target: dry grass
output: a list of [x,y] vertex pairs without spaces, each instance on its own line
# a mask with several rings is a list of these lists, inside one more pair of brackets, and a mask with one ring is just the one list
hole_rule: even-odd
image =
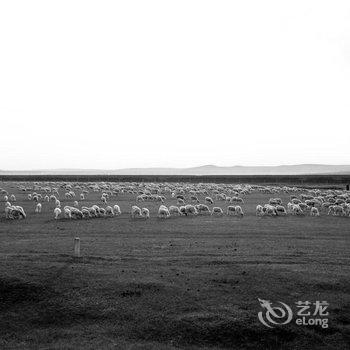
[[[17,195],[18,203],[24,207],[28,215],[27,220],[9,222],[0,217],[0,349],[250,349],[347,349],[350,345],[349,323],[350,319],[350,218],[316,217],[255,218],[254,211],[256,204],[266,202],[268,195],[254,194],[247,196],[243,207],[247,215],[242,220],[230,217],[216,218],[209,217],[157,219],[131,221],[127,213],[117,218],[88,220],[84,221],[53,220],[53,204],[43,204],[43,214],[34,215],[34,204],[26,200],[26,194],[21,194],[8,183],[0,185]],[[258,323],[257,314],[260,310],[257,298],[281,301],[292,305],[299,300],[327,300],[330,304],[330,325],[328,329],[291,325],[269,329]],[[74,236],[80,236],[83,256],[80,260],[72,257]],[[127,194],[115,199],[125,213],[135,200]],[[98,195],[90,194],[84,204],[98,203]],[[152,203],[148,205],[154,217],[158,205]]]

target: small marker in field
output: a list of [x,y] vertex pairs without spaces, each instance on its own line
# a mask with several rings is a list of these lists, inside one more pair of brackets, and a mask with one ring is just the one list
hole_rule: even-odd
[[75,257],[80,257],[80,238],[76,237],[74,241],[74,253]]

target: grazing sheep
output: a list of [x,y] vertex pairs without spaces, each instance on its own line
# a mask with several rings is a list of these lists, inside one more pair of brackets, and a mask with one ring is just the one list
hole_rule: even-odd
[[114,205],[113,208],[115,217],[116,216],[122,215],[121,214],[121,210],[119,206],[120,205]]
[[181,198],[177,198],[177,203],[178,205],[182,205],[185,204],[185,200]]
[[131,211],[131,218],[135,218],[142,217],[142,215],[141,208],[140,208],[137,206],[132,206]]
[[193,195],[191,195],[190,198],[191,201],[194,202],[199,203],[199,200],[197,196]]
[[41,203],[37,203],[36,207],[35,208],[35,213],[41,213],[42,208],[42,204]]
[[229,216],[234,216],[235,214],[235,206],[231,206],[231,205],[227,207],[226,215],[227,214]]
[[10,197],[10,200],[13,202],[17,201],[16,200],[16,198],[14,194],[13,193]]
[[114,212],[112,207],[111,206],[107,206],[105,209],[106,213],[106,216],[114,216]]
[[259,205],[257,205],[256,210],[256,216],[260,217],[264,216],[263,206]]
[[77,208],[79,205],[78,201],[74,201],[73,206]]
[[28,200],[32,200],[32,195],[30,194],[28,194]]
[[167,207],[163,205],[161,205],[158,210],[158,218],[166,218],[170,217],[170,213]]
[[81,193],[80,195],[80,199],[83,200],[85,199],[84,193]]
[[87,208],[82,208],[81,211],[83,215],[83,218],[91,218],[92,216],[90,212]]
[[198,212],[195,206],[193,205],[187,204],[189,205],[185,205],[185,210],[188,216],[189,215],[197,215],[198,213]]
[[211,215],[211,214],[210,210],[208,206],[203,204],[200,204],[196,205],[196,208],[198,212],[198,215]]
[[5,208],[5,217],[8,219],[25,219],[26,217],[26,215],[23,208],[20,206],[10,206]]
[[331,205],[329,208],[328,214],[326,215],[340,216],[344,216],[345,214],[344,209],[339,205]]
[[67,218],[71,219],[72,218],[70,209],[66,207],[64,207],[64,217]]
[[169,211],[170,215],[181,215],[181,213],[179,207],[175,206],[173,206],[173,205],[169,207]]
[[285,208],[283,208],[285,207],[281,205],[277,205],[275,206],[276,210],[276,214],[279,216],[286,216],[287,214],[287,212]]
[[279,198],[270,198],[269,203],[271,205],[280,205],[282,204],[282,200]]
[[294,205],[293,205],[291,214],[296,216],[300,216],[305,214],[304,213],[300,206],[300,204],[296,204]]
[[236,216],[240,216],[243,217],[244,215],[244,213],[241,207],[242,206],[235,206],[235,214]]
[[320,216],[320,214],[318,208],[314,207],[312,207],[310,212],[310,216]]
[[62,213],[60,208],[56,207],[54,210],[54,216],[55,220],[57,220],[61,214]]
[[213,207],[211,215],[216,216],[223,216],[223,210],[219,207]]
[[205,202],[211,205],[214,203],[213,199],[210,197],[206,197],[205,200]]
[[142,208],[141,211],[142,217],[146,218],[144,219],[149,219],[150,217],[150,213],[148,208]]

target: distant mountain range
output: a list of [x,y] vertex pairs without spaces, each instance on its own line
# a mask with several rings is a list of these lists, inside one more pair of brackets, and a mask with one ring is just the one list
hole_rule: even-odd
[[12,171],[0,170],[0,175],[205,175],[290,175],[319,174],[325,174],[329,175],[333,174],[350,175],[350,165],[335,165],[313,164],[300,164],[297,165],[263,166],[232,166],[224,167],[212,165],[206,165],[197,167],[185,168],[129,168],[112,170],[90,169],[55,169]]

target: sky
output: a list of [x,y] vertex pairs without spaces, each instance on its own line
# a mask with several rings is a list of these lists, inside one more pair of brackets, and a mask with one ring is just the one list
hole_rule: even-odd
[[13,1],[0,1],[0,169],[7,170],[75,168],[98,169],[112,169],[132,167],[188,167],[209,164],[224,166],[239,165],[271,165],[307,163],[350,164],[350,1],[344,0],[208,1],[204,0],[144,1],[74,1]]

